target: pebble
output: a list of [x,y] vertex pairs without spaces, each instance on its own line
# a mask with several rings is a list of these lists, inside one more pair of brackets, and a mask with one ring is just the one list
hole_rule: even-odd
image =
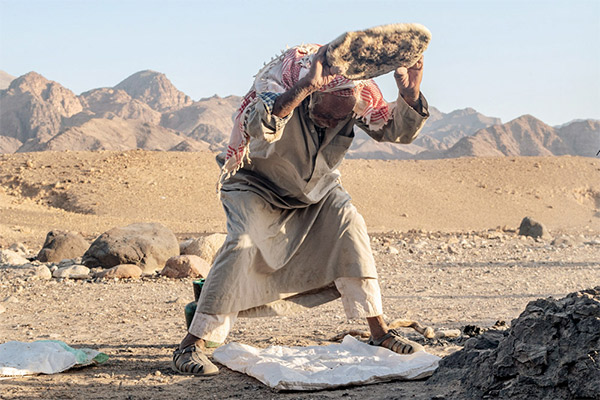
[[71,266],[59,268],[52,273],[52,276],[56,278],[77,279],[85,279],[89,278],[90,269],[82,265],[73,265]]
[[95,274],[95,277],[102,278],[113,278],[117,279],[134,278],[136,279],[141,277],[142,273],[141,268],[136,265],[132,264],[121,264],[114,267],[99,272]]
[[388,249],[388,253],[391,254],[399,254],[399,250],[396,248],[392,246],[391,245]]

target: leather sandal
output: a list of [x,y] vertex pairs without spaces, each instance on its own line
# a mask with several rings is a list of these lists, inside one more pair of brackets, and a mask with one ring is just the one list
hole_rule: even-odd
[[172,369],[177,372],[183,374],[201,376],[209,376],[218,374],[219,370],[206,356],[201,350],[197,349],[195,343],[182,349],[178,349],[174,351],[173,356]]
[[[375,339],[371,336],[369,339],[368,344],[375,346],[380,346],[388,349],[396,353],[401,354],[410,354],[414,353],[418,351],[425,350],[423,346],[415,342],[409,340],[400,335],[396,330],[390,329],[385,335],[378,339]],[[382,343],[391,338],[384,346]]]

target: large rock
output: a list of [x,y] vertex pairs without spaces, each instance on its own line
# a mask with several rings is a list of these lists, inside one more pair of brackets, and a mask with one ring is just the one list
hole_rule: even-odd
[[164,267],[166,260],[173,256],[179,255],[179,245],[175,236],[169,229],[158,223],[137,223],[122,227],[114,228],[104,233],[94,241],[83,257],[83,263],[89,267],[98,267],[109,268],[121,264],[137,264],[144,273],[152,273]]
[[64,259],[70,259],[80,257],[84,254],[89,247],[89,243],[78,233],[65,231],[54,230],[49,232],[48,232],[43,246],[37,256],[37,259],[42,262],[59,262]]
[[598,356],[600,352],[600,285],[594,289],[573,293],[562,299],[539,299],[528,304],[525,310],[517,319],[512,321],[512,327],[506,331],[490,331],[468,341],[463,349],[443,359],[437,370],[427,384],[445,388],[454,386],[447,398],[476,399],[487,398],[510,399],[570,399],[579,398],[600,399],[600,370]]
[[183,278],[187,277],[200,278],[206,278],[211,267],[209,263],[200,257],[193,255],[180,255],[182,256],[171,257],[167,262],[165,268],[161,271],[161,275],[172,278]]
[[212,264],[216,256],[224,243],[226,238],[225,234],[216,233],[202,237],[182,242],[181,247],[181,255],[195,255],[205,260],[210,264]]
[[535,220],[530,217],[525,217],[521,222],[519,229],[519,235],[530,236],[535,238],[542,237],[547,237],[549,236],[543,224]]

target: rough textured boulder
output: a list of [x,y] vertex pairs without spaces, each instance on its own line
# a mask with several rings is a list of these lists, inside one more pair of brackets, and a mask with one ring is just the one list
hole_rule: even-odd
[[83,263],[89,267],[98,267],[109,268],[121,264],[137,264],[144,273],[152,273],[164,267],[166,260],[173,256],[179,255],[179,245],[175,236],[167,227],[157,223],[137,223],[122,227],[114,228],[104,233],[95,240],[83,256]]
[[206,278],[211,266],[206,260],[194,255],[180,255],[182,256],[171,257],[167,262],[165,268],[161,271],[161,275],[172,278],[183,278],[187,277],[202,278]]
[[43,246],[37,256],[37,259],[42,262],[60,262],[61,260],[81,257],[89,247],[89,244],[79,233],[73,232],[53,230],[53,231],[48,232]]
[[427,384],[443,387],[455,385],[447,398],[549,399],[600,398],[600,370],[598,358],[600,353],[600,287],[573,293],[562,299],[539,299],[528,304],[525,310],[517,319],[512,321],[512,327],[506,331],[489,331],[468,341],[463,349],[443,359],[437,370]]
[[535,238],[542,237],[547,237],[548,234],[543,224],[534,220],[530,217],[525,217],[522,221],[519,228],[519,235],[530,236]]
[[205,260],[210,264],[212,264],[217,254],[225,241],[226,235],[224,234],[218,233],[182,242],[181,249],[181,255],[195,255]]
[[142,269],[134,264],[121,264],[116,266],[109,269],[103,270],[96,275],[96,277],[101,278],[105,278],[110,279],[115,278],[119,279],[130,278],[136,279],[141,277],[142,273]]

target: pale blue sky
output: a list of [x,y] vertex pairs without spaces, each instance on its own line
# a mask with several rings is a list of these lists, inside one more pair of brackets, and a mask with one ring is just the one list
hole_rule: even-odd
[[[283,48],[304,42],[326,43],[345,31],[398,22],[417,22],[429,27],[433,37],[425,56],[425,72],[422,89],[431,104],[444,112],[470,107],[506,122],[523,114],[531,114],[554,126],[578,118],[600,118],[600,0],[530,1],[384,1],[373,0],[269,1],[203,1],[81,0],[77,1],[39,0],[0,0],[0,69],[17,76],[34,70],[78,93],[98,87],[113,86],[137,71],[149,69],[165,73],[176,86],[195,100],[213,95],[245,94],[260,66]],[[396,97],[393,78],[388,75],[377,79],[388,101]]]

